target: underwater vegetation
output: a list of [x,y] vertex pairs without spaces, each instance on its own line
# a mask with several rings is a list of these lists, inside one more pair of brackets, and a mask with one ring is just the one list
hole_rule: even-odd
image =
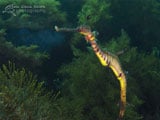
[[50,120],[55,117],[52,113],[57,109],[56,104],[54,104],[54,99],[56,96],[55,97],[51,97],[51,93],[47,92],[43,87],[43,82],[37,82],[36,78],[31,72],[27,72],[24,68],[20,69],[16,69],[16,65],[12,63],[10,61],[6,67],[4,64],[0,70],[0,108],[1,106],[0,113],[0,119],[3,120],[29,120],[36,120],[45,119]]
[[3,62],[3,64],[7,64],[9,60],[10,61],[11,61],[17,64],[18,66],[25,67],[31,70],[36,71],[36,67],[37,69],[45,58],[46,60],[48,57],[47,53],[42,53],[38,51],[37,52],[38,47],[37,45],[33,45],[27,46],[23,45],[21,46],[17,46],[17,47],[12,44],[12,42],[7,41],[5,37],[4,36],[6,33],[4,29],[1,29],[0,32],[0,56],[1,66]]
[[[61,32],[60,34],[54,30],[54,26],[69,28],[75,28],[76,26],[87,25],[93,30],[94,35],[87,39],[91,40],[95,34],[96,42],[104,53],[108,51],[118,56],[120,62],[127,81],[125,113],[122,120],[160,120],[160,114],[160,61],[160,0],[38,0],[5,0],[1,0],[0,3],[0,109],[0,120],[89,120],[116,120],[119,113],[120,103],[120,87],[116,77],[112,70],[106,67],[102,67],[94,52],[90,46],[90,41],[86,42],[84,37],[76,32],[72,33]],[[26,9],[19,9],[28,5],[30,12]],[[86,36],[85,32],[80,33]],[[97,47],[94,50],[96,51]]]

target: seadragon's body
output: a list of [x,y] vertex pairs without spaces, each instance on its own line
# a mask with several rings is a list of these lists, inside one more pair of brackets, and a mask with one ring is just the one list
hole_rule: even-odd
[[126,88],[127,84],[125,75],[118,60],[117,56],[114,55],[108,52],[106,52],[104,53],[99,47],[96,41],[96,40],[95,36],[93,32],[91,32],[90,28],[87,26],[82,26],[75,28],[71,29],[73,28],[58,28],[56,25],[55,27],[56,31],[66,31],[70,32],[71,31],[78,32],[83,35],[85,36],[86,41],[87,41],[92,45],[90,46],[94,49],[93,50],[98,58],[100,62],[103,66],[111,68],[114,73],[116,77],[119,81],[120,85],[120,105],[119,120],[123,120],[122,119],[124,115],[126,103]]

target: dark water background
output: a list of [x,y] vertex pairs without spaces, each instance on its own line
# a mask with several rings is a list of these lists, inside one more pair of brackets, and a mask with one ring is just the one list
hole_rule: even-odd
[[64,44],[65,41],[64,36],[63,34],[55,32],[54,31],[49,29],[37,30],[36,31],[30,30],[26,28],[21,28],[23,29],[18,29],[8,30],[7,32],[6,39],[11,40],[14,45],[18,46],[22,45],[26,45],[28,46],[34,44],[39,46],[39,50],[45,51],[49,51],[51,48],[61,45],[59,44]]

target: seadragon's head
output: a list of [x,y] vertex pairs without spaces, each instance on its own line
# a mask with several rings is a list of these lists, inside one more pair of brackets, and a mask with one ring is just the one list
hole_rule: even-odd
[[92,32],[90,27],[85,25],[82,25],[76,28],[60,28],[57,26],[55,26],[55,29],[58,33],[59,31],[72,32],[78,32],[83,35],[84,35],[87,42],[90,42],[96,40],[95,36],[97,35],[94,33],[98,33],[94,31],[95,32]]
[[93,31],[92,33],[91,30],[89,26],[81,25],[83,26],[79,26],[77,29],[80,34],[84,35],[87,42],[92,41],[96,40],[95,39],[95,35]]

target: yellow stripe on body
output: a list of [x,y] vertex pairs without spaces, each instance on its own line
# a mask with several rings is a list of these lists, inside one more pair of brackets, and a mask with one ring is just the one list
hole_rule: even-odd
[[[126,84],[126,79],[124,74],[118,61],[117,58],[114,57],[114,56],[107,54],[102,53],[102,52],[100,49],[97,53],[96,51],[95,53],[97,56],[100,62],[103,66],[108,66],[108,64],[110,65],[109,66],[112,70],[115,75],[119,81],[120,85],[120,98],[121,102],[119,116],[121,119],[124,115],[126,103],[126,86],[127,82]],[[108,58],[105,59],[103,58],[104,56]],[[107,64],[107,60],[110,62],[109,64],[108,62]]]
[[92,35],[90,39],[91,41],[95,40],[95,37],[93,36]]
[[100,62],[103,66],[107,66],[108,65],[106,61],[104,59],[100,53],[101,52],[96,52],[96,54]]
[[105,57],[104,53],[101,51],[96,42],[97,41],[93,41],[95,40],[95,36],[94,38],[92,37],[93,40],[91,41],[90,42],[93,49],[93,50],[98,58],[100,62],[103,66],[107,66],[108,65],[104,58],[102,57]]

